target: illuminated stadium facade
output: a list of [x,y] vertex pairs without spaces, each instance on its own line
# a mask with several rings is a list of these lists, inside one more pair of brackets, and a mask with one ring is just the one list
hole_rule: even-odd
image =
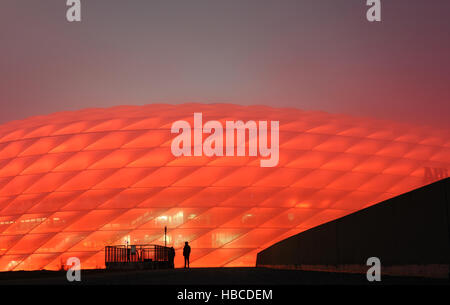
[[[68,257],[79,257],[83,268],[104,267],[104,246],[118,244],[164,244],[164,226],[168,227],[168,243],[177,249],[175,265],[182,266],[181,246],[188,240],[192,246],[191,266],[254,266],[257,252],[287,237],[447,176],[450,168],[450,139],[448,131],[375,120],[316,112],[258,106],[184,104],[169,105],[128,106],[57,113],[0,125],[0,270],[58,269]],[[223,123],[228,120],[279,121],[279,163],[273,167],[260,167],[261,156],[174,156],[171,152],[171,144],[176,135],[170,133],[173,122],[183,120],[193,123],[194,112],[202,112],[204,120],[216,120]]]

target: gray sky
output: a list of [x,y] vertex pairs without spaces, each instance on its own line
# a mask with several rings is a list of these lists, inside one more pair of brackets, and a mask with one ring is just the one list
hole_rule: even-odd
[[131,0],[82,0],[82,23],[68,23],[65,18],[67,8],[64,0],[2,0],[0,14],[0,123],[58,111],[129,104],[202,102],[211,103],[261,104],[390,119],[450,128],[450,0],[382,0],[382,23],[368,23],[365,18],[367,7],[364,0]]

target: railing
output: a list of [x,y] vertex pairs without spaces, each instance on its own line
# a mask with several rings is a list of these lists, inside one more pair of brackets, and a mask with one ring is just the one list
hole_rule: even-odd
[[132,245],[128,246],[122,245],[115,246],[105,246],[105,263],[132,262],[168,262],[168,252],[169,248],[163,246],[157,245]]

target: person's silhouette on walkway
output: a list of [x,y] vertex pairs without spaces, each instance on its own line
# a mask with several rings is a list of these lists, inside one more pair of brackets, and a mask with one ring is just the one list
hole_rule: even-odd
[[174,261],[175,255],[175,251],[173,247],[171,247],[170,249],[169,247],[168,256],[169,264],[169,268],[174,268]]
[[189,258],[191,250],[190,246],[189,246],[187,241],[186,240],[185,245],[183,249],[183,253],[185,265],[184,268],[186,268],[186,264],[188,269],[189,267]]

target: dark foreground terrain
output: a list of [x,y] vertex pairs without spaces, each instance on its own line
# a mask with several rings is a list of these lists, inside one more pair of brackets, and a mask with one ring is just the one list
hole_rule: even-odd
[[[62,285],[67,284],[110,285],[350,285],[373,284],[367,281],[365,274],[346,274],[289,270],[279,270],[263,268],[194,268],[190,269],[122,271],[92,270],[81,270],[81,282],[69,283],[66,278],[66,272],[58,271],[30,271],[0,272],[0,285]],[[448,285],[450,281],[434,279],[382,276],[381,284],[421,284],[441,284]]]

